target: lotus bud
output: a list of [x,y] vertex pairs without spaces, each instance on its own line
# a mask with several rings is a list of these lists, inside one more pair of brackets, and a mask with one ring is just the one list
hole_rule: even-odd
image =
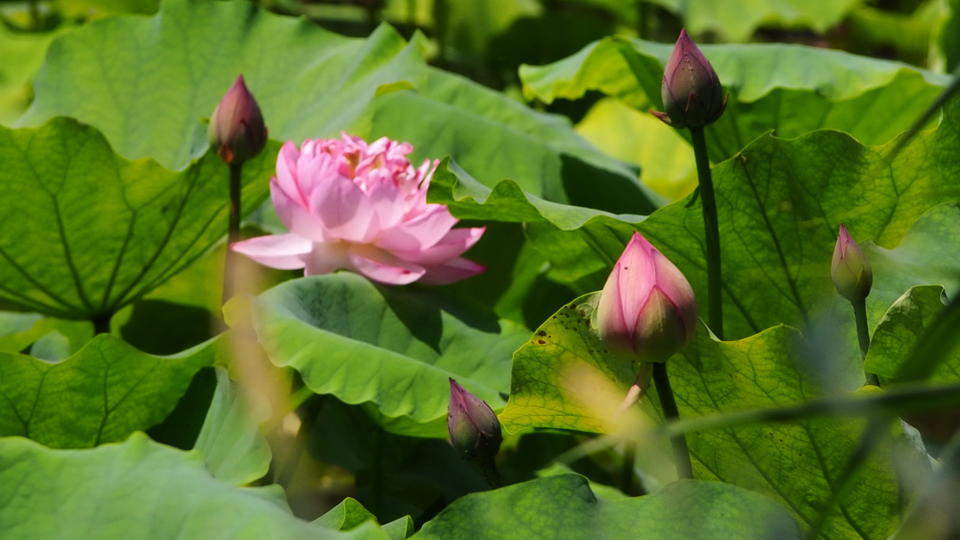
[[656,116],[665,122],[677,128],[694,127],[702,127],[715,121],[722,115],[727,101],[718,77],[711,65],[694,42],[690,38],[682,29],[664,70],[661,91],[665,112],[653,112]]
[[859,302],[864,300],[870,292],[872,285],[872,271],[869,262],[859,246],[850,235],[846,227],[841,224],[833,255],[831,270],[831,276],[834,284],[840,294],[852,302]]
[[696,328],[696,305],[693,290],[683,274],[660,252],[639,233],[634,233],[608,278],[601,293],[596,313],[596,324],[600,336],[612,353],[631,357],[644,362],[662,362],[681,349],[694,335]]
[[258,104],[245,85],[244,77],[240,75],[221,100],[212,114],[208,130],[208,137],[221,159],[228,164],[239,164],[255,156],[262,151],[267,139],[267,130]]
[[493,411],[487,403],[466,390],[451,378],[450,383],[450,400],[448,412],[448,429],[451,443],[464,460],[473,461],[484,467],[491,467],[502,442],[501,424]]

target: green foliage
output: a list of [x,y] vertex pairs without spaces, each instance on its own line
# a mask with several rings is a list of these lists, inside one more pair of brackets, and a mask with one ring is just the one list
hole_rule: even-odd
[[[958,141],[948,124],[960,115],[960,108],[952,106],[947,109],[944,127],[918,136],[888,164],[882,150],[865,147],[840,132],[818,131],[790,141],[767,135],[755,141],[737,157],[714,168],[724,266],[725,326],[730,337],[744,337],[780,322],[803,324],[815,317],[849,310],[833,290],[828,271],[838,224],[845,223],[859,242],[875,242],[886,249],[876,251],[885,271],[877,271],[874,293],[867,299],[871,322],[876,320],[907,286],[928,283],[952,283],[958,270],[949,257],[940,256],[958,250],[954,231],[960,217],[955,207],[937,205],[960,197],[953,157]],[[443,180],[434,191],[435,201],[451,201],[452,212],[463,217],[528,221],[527,236],[552,262],[551,276],[583,291],[598,290],[633,230],[638,229],[685,273],[703,303],[706,281],[702,250],[702,221],[699,204],[680,201],[663,208],[641,221],[635,217],[602,215],[590,210],[545,203],[520,192],[515,184],[506,180],[487,193],[461,177],[451,190],[451,180]],[[887,250],[902,242],[903,252]],[[919,225],[914,235],[906,235],[914,224]],[[932,259],[916,258],[921,252]]]
[[[619,210],[629,205],[646,210],[653,208],[626,166],[598,152],[575,135],[566,120],[534,112],[511,99],[462,78],[427,67],[420,55],[421,43],[416,39],[407,44],[394,29],[383,25],[367,39],[344,38],[303,20],[273,15],[241,2],[175,0],[163,3],[156,17],[120,17],[92,22],[56,42],[36,79],[36,99],[21,122],[33,125],[57,115],[68,115],[97,126],[121,155],[133,158],[150,157],[167,167],[180,169],[207,150],[206,127],[202,124],[238,73],[242,73],[261,107],[272,138],[279,141],[337,135],[341,129],[365,137],[388,135],[405,138],[416,146],[416,159],[449,155],[469,166],[479,178],[521,178],[527,190],[561,201],[576,200],[575,195],[585,195],[584,204],[604,202]],[[619,196],[580,190],[577,183],[598,177],[617,189]],[[503,149],[517,149],[505,159]]]
[[58,363],[50,363],[25,355],[0,353],[0,436],[20,435],[54,448],[86,448],[104,443],[123,440],[135,431],[145,429],[160,422],[171,412],[196,371],[214,362],[214,341],[169,357],[159,357],[143,353],[110,335],[101,335],[92,340],[72,356]]
[[[166,170],[149,160],[128,161],[115,155],[107,142],[96,130],[62,117],[37,128],[7,129],[0,126],[0,180],[7,188],[0,191],[0,208],[7,215],[16,217],[5,222],[5,233],[0,240],[0,298],[24,308],[66,318],[89,318],[109,315],[177,273],[221,239],[225,231],[228,200],[228,168],[211,153],[179,173]],[[244,167],[244,208],[252,211],[266,195],[265,178],[272,159],[267,152]]]
[[716,33],[729,41],[743,41],[751,37],[755,29],[762,26],[810,28],[818,32],[822,32],[839,23],[850,9],[859,4],[863,0],[646,0],[672,10],[682,16],[689,31],[698,34],[708,31]]
[[[0,411],[0,485],[0,530],[13,537],[496,538],[747,538],[956,536],[937,505],[955,500],[956,424],[960,300],[959,104],[929,108],[952,79],[904,62],[853,55],[827,46],[946,69],[955,64],[957,1],[643,0],[391,0],[366,2],[205,0],[53,0],[4,6],[0,14],[0,123],[0,161]],[[207,149],[206,118],[239,72],[262,106],[272,140],[242,171],[244,236],[284,230],[266,197],[280,142],[350,134],[412,142],[412,161],[442,159],[427,196],[485,235],[465,256],[486,266],[486,273],[450,286],[383,286],[346,271],[300,278],[295,271],[261,271],[249,260],[234,268],[243,292],[222,306],[229,169]],[[718,198],[727,342],[701,325],[695,340],[665,363],[680,418],[663,418],[661,378],[628,413],[617,408],[645,367],[609,354],[591,323],[599,290],[630,235],[639,230],[685,274],[707,313],[703,224],[688,136],[653,119],[670,44],[633,38],[669,39],[682,25],[706,40],[805,42],[704,45],[730,98],[726,113],[706,131]],[[505,436],[493,475],[462,459],[445,439],[450,377],[498,410]],[[864,248],[876,276],[867,305],[872,344],[864,360],[859,355],[851,308],[830,283],[830,259],[841,222]],[[685,434],[694,480],[671,462],[670,439]],[[938,118],[926,131],[903,135],[928,108]],[[866,372],[879,374],[882,387],[863,386]]]
[[[692,434],[687,438],[696,477],[706,480],[718,480],[771,495],[789,508],[807,527],[815,523],[822,505],[836,488],[836,477],[856,445],[864,426],[857,420],[816,419],[787,424],[759,424]],[[606,378],[612,389],[624,395],[639,369],[611,356],[589,325],[595,294],[574,301],[548,320],[515,355],[512,395],[500,419],[511,429],[558,428],[585,431],[604,431],[614,413],[603,409],[600,398],[589,399],[605,389],[583,380],[590,373]],[[802,366],[799,332],[780,325],[740,341],[717,341],[705,331],[684,351],[667,362],[672,385],[683,419],[727,411],[773,408],[798,403],[823,395],[820,384],[827,373],[806,371]],[[878,453],[856,477],[855,486],[841,498],[839,509],[827,520],[827,537],[842,537],[857,533],[866,537],[887,535],[897,518],[899,498],[896,475],[889,462],[889,448],[885,456]],[[849,391],[858,387],[863,378],[859,366],[849,364],[831,376],[839,377],[841,390]]]
[[[918,286],[910,289],[894,303],[877,325],[865,363],[865,368],[881,377],[884,381],[901,382],[897,377],[903,362],[907,361],[912,350],[923,336],[924,330],[929,327],[944,308],[944,289],[939,286]],[[960,350],[954,350],[937,367],[930,379],[934,382],[960,382]]]
[[[752,44],[744,45],[704,45],[703,50],[715,68],[728,94],[728,108],[719,121],[706,128],[710,157],[715,163],[733,156],[756,138],[771,130],[780,137],[795,137],[823,127],[847,132],[865,144],[883,144],[902,132],[931,102],[948,79],[898,62],[884,61],[831,50],[783,44]],[[551,102],[557,99],[575,99],[594,89],[614,97],[641,111],[660,108],[660,85],[662,68],[671,49],[667,44],[613,37],[594,42],[573,56],[545,66],[523,66],[520,71],[526,98]],[[620,154],[623,141],[598,138],[599,120],[592,117],[589,132],[596,134],[590,138],[606,151],[654,171],[649,180],[652,187],[664,182],[665,155],[673,155],[665,181],[679,184],[690,177],[693,164],[693,152],[675,136],[675,129],[660,123],[644,122],[642,131],[636,128],[636,120],[607,115],[608,130],[625,130],[636,146],[661,148],[657,153]]]
[[334,395],[348,404],[369,403],[382,415],[385,426],[396,433],[426,436],[442,436],[446,431],[445,420],[449,394],[448,378],[453,377],[470,391],[486,400],[496,409],[504,403],[499,393],[508,391],[510,354],[525,339],[526,331],[518,325],[481,312],[477,313],[451,304],[438,293],[377,286],[349,272],[291,280],[264,293],[256,302],[254,318],[258,339],[272,361],[279,366],[289,366],[299,371],[306,385],[316,393]]
[[692,537],[765,538],[800,538],[800,529],[786,511],[762,496],[724,484],[708,482],[681,481],[648,496],[612,500],[598,499],[583,476],[569,474],[543,478],[484,493],[467,496],[452,504],[424,526],[414,539],[450,539],[467,538],[490,539],[552,537],[560,533],[575,538],[599,537],[608,538],[688,538]]

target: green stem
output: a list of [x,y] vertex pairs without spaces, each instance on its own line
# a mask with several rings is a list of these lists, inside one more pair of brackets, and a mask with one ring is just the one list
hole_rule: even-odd
[[494,459],[492,457],[489,461],[478,463],[478,467],[489,485],[491,489],[496,489],[502,486],[501,478]]
[[[859,344],[862,358],[865,359],[869,350],[870,342],[869,328],[867,318],[865,298],[858,301],[852,301],[856,322]],[[879,381],[877,376],[872,373],[866,373],[866,377],[868,384],[879,386]]]
[[232,244],[240,239],[240,215],[242,206],[241,193],[242,163],[230,163],[229,167],[230,175],[229,181],[230,203],[230,210],[228,228],[228,239],[226,248],[222,294],[222,302],[224,303],[232,297],[235,291],[236,254],[231,249]]
[[708,320],[710,328],[719,339],[724,339],[722,308],[722,287],[720,242],[716,202],[705,137],[703,127],[690,127],[698,174],[699,189],[702,202],[705,232],[708,287]]
[[661,428],[666,436],[689,433],[724,429],[751,424],[778,422],[782,423],[829,416],[849,418],[882,414],[891,415],[951,408],[960,406],[960,383],[932,386],[925,384],[905,384],[880,392],[863,395],[850,394],[812,399],[796,405],[774,408],[718,413],[671,422]]
[[94,316],[91,320],[94,326],[94,330],[95,334],[106,334],[110,333],[110,326],[111,314],[101,314]]
[[[666,420],[671,421],[679,418],[678,410],[667,372],[667,365],[663,362],[658,362],[653,364],[653,377],[662,409]],[[671,441],[673,448],[678,476],[682,479],[692,478],[692,467],[689,454],[684,435],[680,434],[671,435]]]
[[41,21],[39,5],[39,0],[28,0],[28,8],[30,16],[32,28],[34,30],[39,30],[41,26]]
[[639,495],[635,479],[636,476],[634,471],[635,467],[636,451],[636,443],[631,440],[627,440],[624,444],[621,467],[620,482],[620,490],[625,494],[629,496],[635,496]]

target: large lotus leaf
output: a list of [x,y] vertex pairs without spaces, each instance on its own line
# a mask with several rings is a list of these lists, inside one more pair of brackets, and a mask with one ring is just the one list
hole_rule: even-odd
[[785,28],[809,28],[821,33],[840,22],[851,9],[863,0],[644,0],[660,5],[677,13],[682,17],[688,30],[696,34],[707,31],[715,33],[727,40],[742,41],[748,40],[756,28],[763,26],[771,26]]
[[[67,115],[99,127],[122,156],[151,157],[170,168],[181,168],[208,146],[202,119],[207,117],[237,74],[242,73],[261,106],[272,138],[279,141],[338,135],[342,129],[364,137],[386,134],[404,138],[416,147],[415,159],[451,157],[470,164],[472,173],[481,178],[517,177],[536,193],[589,205],[597,194],[581,187],[598,176],[619,187],[620,197],[600,196],[605,200],[653,209],[627,166],[600,153],[576,135],[567,121],[531,110],[510,98],[430,67],[421,59],[419,38],[408,43],[390,26],[381,26],[367,39],[345,38],[307,21],[268,13],[243,1],[213,2],[174,0],[164,3],[154,17],[122,16],[93,22],[55,41],[35,82],[36,100],[20,122],[32,125],[56,115]],[[505,157],[501,150],[524,149]]]
[[651,494],[640,497],[609,500],[598,498],[591,490],[585,477],[572,474],[537,479],[492,491],[468,495],[453,503],[423,527],[414,539],[514,539],[563,537],[567,538],[654,539],[721,538],[799,538],[802,532],[786,510],[765,497],[727,484],[715,482],[679,481]]
[[[784,424],[755,424],[690,434],[687,438],[697,478],[727,482],[767,494],[779,500],[809,527],[815,523],[823,503],[831,496],[840,470],[856,447],[863,430],[862,421],[827,418]],[[596,295],[588,295],[573,302],[548,320],[515,355],[511,397],[500,418],[508,429],[522,432],[537,428],[554,428],[602,432],[610,423],[598,394],[603,388],[588,391],[582,374],[585,368],[605,378],[613,387],[624,393],[636,374],[628,362],[611,357],[589,324]],[[702,328],[696,340],[666,363],[681,415],[687,418],[722,412],[779,407],[794,404],[822,395],[817,375],[802,367],[797,349],[801,334],[787,327],[778,326],[739,341],[718,342]],[[826,523],[826,537],[843,537],[859,534],[868,537],[885,537],[898,516],[900,497],[888,447],[874,455],[858,473]],[[859,365],[851,364],[838,374],[840,388],[854,390],[863,379]],[[656,403],[655,390],[651,390],[650,403]],[[596,404],[584,401],[596,395]]]
[[[0,185],[0,212],[6,217],[0,245],[0,298],[28,309],[65,318],[86,318],[109,315],[190,264],[225,235],[228,210],[228,167],[211,153],[181,172],[171,172],[148,160],[128,161],[115,155],[106,140],[95,130],[69,119],[58,118],[38,128],[0,129]],[[267,195],[265,179],[273,165],[267,151],[244,166],[244,208],[253,209]]]
[[511,352],[526,338],[527,331],[519,325],[484,313],[475,313],[445,301],[439,292],[377,286],[357,275],[345,272],[288,281],[262,294],[255,303],[255,328],[260,342],[275,365],[292,367],[300,372],[306,385],[316,393],[332,394],[348,404],[370,403],[393,432],[415,435],[444,436],[449,392],[448,378],[452,377],[496,408],[500,408],[509,385]]
[[[872,324],[910,286],[924,284],[956,285],[960,242],[955,232],[960,222],[960,209],[952,203],[960,199],[960,163],[955,158],[959,142],[951,126],[960,116],[960,105],[950,105],[940,128],[918,135],[889,162],[884,148],[865,147],[841,132],[819,131],[790,141],[767,135],[754,142],[738,156],[713,168],[720,219],[724,288],[726,338],[744,337],[780,322],[801,324],[823,313],[839,313],[849,321],[851,309],[835,292],[828,273],[838,224],[845,223],[858,243],[878,245],[869,252],[876,263],[874,289],[867,302]],[[642,221],[635,216],[598,215],[585,209],[546,203],[521,192],[514,182],[504,181],[492,189],[480,188],[464,178],[451,180],[442,178],[432,193],[436,202],[448,202],[455,215],[527,222],[526,235],[552,261],[550,277],[574,285],[583,292],[599,289],[633,230],[639,230],[681,269],[693,286],[702,307],[707,302],[700,202],[683,200],[660,209]]]
[[207,343],[173,356],[160,357],[142,353],[111,335],[99,335],[74,354],[59,363],[51,363],[25,355],[2,353],[0,358],[0,436],[20,435],[54,448],[82,448],[125,439],[133,431],[146,429],[162,421],[175,406],[197,371],[213,363],[215,355],[215,341]]
[[[282,493],[277,487],[239,488],[211,477],[196,454],[178,450],[155,443],[142,434],[135,433],[126,442],[82,450],[53,450],[19,437],[0,438],[0,483],[9,487],[0,496],[0,526],[8,536],[20,538],[125,538],[133,534],[141,538],[189,537],[194,538],[387,538],[374,524],[365,525],[349,533],[341,533],[296,519],[282,501]],[[57,519],[51,519],[51,509],[56,509]]]
[[[877,59],[826,49],[784,44],[750,44],[746,45],[705,45],[702,50],[714,66],[729,96],[725,114],[706,130],[711,159],[716,162],[731,157],[758,136],[772,130],[779,136],[794,137],[822,127],[844,131],[867,144],[883,144],[905,130],[936,96],[949,79],[902,63]],[[671,45],[614,37],[597,41],[570,57],[545,66],[522,66],[521,71],[525,96],[550,102],[557,98],[576,99],[591,89],[622,99],[637,109],[660,108],[660,89],[662,70],[671,49]],[[637,134],[640,144],[661,144],[670,126],[653,124]],[[625,120],[610,118],[611,129],[624,129]],[[645,166],[651,160],[641,161],[631,160]],[[692,161],[692,151],[687,149],[688,159]]]

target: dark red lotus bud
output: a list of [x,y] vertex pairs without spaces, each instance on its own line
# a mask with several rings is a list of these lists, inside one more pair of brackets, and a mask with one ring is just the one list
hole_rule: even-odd
[[661,93],[665,112],[653,112],[656,116],[665,122],[677,128],[692,127],[702,127],[715,121],[721,116],[725,108],[726,100],[718,77],[711,65],[694,42],[690,39],[684,29],[680,34],[665,68],[662,83]]
[[502,442],[501,426],[495,414],[486,402],[467,391],[451,378],[450,383],[450,400],[448,412],[448,429],[451,443],[464,459],[476,462],[482,466],[488,466],[492,464]]
[[223,161],[229,164],[241,163],[257,155],[263,148],[267,139],[267,130],[258,104],[247,88],[242,75],[240,74],[215,109],[211,117],[208,132],[209,140]]

